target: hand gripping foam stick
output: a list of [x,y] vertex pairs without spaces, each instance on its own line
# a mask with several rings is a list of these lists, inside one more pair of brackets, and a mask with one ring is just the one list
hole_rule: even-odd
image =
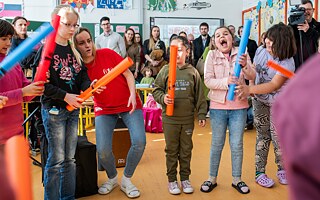
[[[174,99],[175,93],[176,72],[177,62],[177,55],[178,47],[174,45],[171,45],[170,48],[170,57],[168,81],[168,93],[171,99],[175,100]],[[173,102],[173,103],[166,106],[166,115],[168,116],[172,116],[173,114],[174,108],[174,101]]]
[[[248,37],[249,38],[252,21],[252,20],[247,19],[245,22],[243,29],[243,33],[242,34],[238,51],[238,53],[234,69],[234,75],[239,78],[241,70],[241,65],[240,67],[239,60],[240,56],[244,54],[245,52],[248,41]],[[227,100],[232,101],[234,100],[234,93],[236,85],[237,84],[230,84],[227,96]]]
[[[131,66],[132,66],[133,62],[129,57],[127,57],[115,67],[110,71],[102,77],[96,82],[94,86],[89,88],[79,95],[78,97],[83,99],[84,100],[85,100],[92,96],[93,94],[99,87],[107,85],[110,82],[119,75],[121,74],[127,69]],[[74,107],[73,107],[69,105],[68,104],[66,108],[70,111],[74,110]]]
[[24,58],[29,55],[33,48],[35,46],[44,38],[53,31],[53,27],[49,23],[45,23],[39,28],[35,32],[32,37],[29,37],[23,42],[13,51],[0,63],[0,78],[4,76],[7,72],[15,66],[15,64]]
[[285,68],[278,64],[274,62],[269,60],[267,63],[267,67],[268,66],[279,72],[284,75],[288,78],[292,78],[294,75],[294,73]]
[[54,30],[47,38],[43,48],[43,52],[41,58],[41,60],[37,68],[37,71],[35,77],[34,82],[41,81],[46,81],[47,79],[46,73],[48,72],[52,58],[56,45],[55,39],[57,34],[60,23],[60,16],[56,14],[52,22],[52,23]]
[[23,135],[18,135],[13,137],[12,137],[6,142],[5,147],[5,154],[6,168],[10,184],[15,194],[16,200],[32,200],[32,191],[31,174],[31,170],[29,156],[29,148],[28,144]]

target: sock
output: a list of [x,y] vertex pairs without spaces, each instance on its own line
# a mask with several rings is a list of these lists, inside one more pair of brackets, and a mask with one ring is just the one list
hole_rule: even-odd
[[116,175],[115,177],[111,179],[110,177],[109,180],[109,181],[113,183],[116,183],[118,180],[118,176]]
[[255,178],[256,176],[256,179],[259,175],[264,174],[264,172],[256,172]]
[[209,176],[208,181],[212,182],[214,185],[217,181],[217,177]]

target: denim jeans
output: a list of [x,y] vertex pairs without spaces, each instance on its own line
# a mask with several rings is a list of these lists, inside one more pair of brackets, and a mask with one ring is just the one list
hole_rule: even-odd
[[131,146],[127,156],[125,169],[124,171],[124,175],[129,178],[132,177],[135,170],[143,154],[145,147],[146,143],[146,139],[144,123],[143,115],[141,109],[137,109],[130,115],[129,112],[125,112],[117,114],[100,115],[95,118],[96,134],[96,141],[98,156],[99,170],[101,170],[101,166],[106,171],[107,175],[110,179],[115,177],[117,174],[114,156],[112,152],[112,142],[113,134],[119,115],[123,120],[123,121],[128,128],[130,134],[131,142]]
[[74,199],[75,192],[76,172],[75,157],[74,159],[76,148],[78,136],[77,138],[79,110],[75,110],[71,112],[65,109],[60,109],[58,114],[56,115],[49,113],[49,109],[42,109],[42,115],[44,127],[45,127],[46,137],[48,141],[48,157],[45,168],[44,177],[44,199],[49,200],[55,200],[62,199],[60,200]]
[[221,156],[222,150],[224,146],[226,135],[226,131],[228,127],[229,130],[229,142],[231,151],[232,167],[232,177],[241,177],[242,171],[243,149],[243,135],[246,122],[247,109],[230,110],[224,110],[210,109],[210,119],[212,131],[212,138],[210,154],[210,176],[217,177]]

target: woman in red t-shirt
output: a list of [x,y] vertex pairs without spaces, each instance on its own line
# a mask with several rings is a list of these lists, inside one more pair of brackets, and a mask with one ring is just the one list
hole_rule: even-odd
[[[101,194],[108,194],[118,185],[117,180],[118,178],[115,163],[115,159],[112,150],[112,137],[118,118],[121,117],[129,130],[131,139],[131,147],[128,153],[127,160],[121,183],[121,190],[130,198],[140,197],[140,191],[134,186],[130,180],[143,154],[146,144],[146,140],[141,99],[136,95],[135,88],[135,80],[130,70],[126,70],[125,72],[117,77],[107,85],[106,89],[101,94],[94,94],[94,108],[95,114],[96,140],[99,163],[99,170],[105,170],[109,179],[97,190]],[[80,53],[87,68],[90,80],[99,79],[124,59],[111,49],[100,49],[96,50],[92,37],[88,29],[80,27],[73,37],[73,41],[77,49]]]

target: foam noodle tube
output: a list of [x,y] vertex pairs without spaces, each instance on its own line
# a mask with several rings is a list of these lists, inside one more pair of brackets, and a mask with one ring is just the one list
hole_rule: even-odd
[[5,145],[5,150],[6,168],[9,180],[15,194],[16,200],[32,200],[31,175],[31,170],[29,156],[29,148],[28,144],[23,135],[19,135],[10,138]]
[[49,23],[45,23],[39,28],[36,31],[32,36],[33,37],[29,37],[24,41],[7,56],[0,64],[0,78],[4,76],[8,71],[14,67],[16,63],[20,61],[30,54],[34,46],[35,46],[44,38],[53,31],[53,27]]
[[[246,19],[244,24],[243,31],[241,38],[239,47],[236,61],[234,69],[234,75],[239,78],[241,70],[241,67],[239,63],[239,59],[245,52],[248,41],[249,36],[252,23],[252,20],[248,19]],[[232,101],[234,100],[234,93],[236,85],[237,84],[230,84],[227,96],[227,100]]]
[[[177,62],[177,55],[178,47],[174,45],[171,45],[170,48],[169,72],[168,79],[168,93],[171,99],[174,99],[175,93],[176,72]],[[173,103],[166,106],[166,114],[167,116],[171,116],[173,115],[174,107],[174,100]]]
[[294,76],[294,73],[290,71],[287,69],[286,69],[280,65],[270,60],[267,62],[267,66],[268,66],[281,73],[286,76],[286,77],[291,78]]
[[[121,74],[127,69],[131,66],[132,66],[133,62],[129,57],[127,57],[115,67],[97,81],[94,86],[89,88],[79,95],[78,97],[84,99],[82,100],[86,100],[93,95],[93,94],[99,87],[107,85],[110,82],[115,78]],[[74,110],[74,107],[73,107],[69,105],[68,104],[66,108],[70,111]]]
[[37,68],[37,71],[35,77],[34,82],[41,81],[46,81],[47,79],[46,72],[48,72],[52,58],[56,45],[55,39],[57,34],[60,23],[60,17],[59,15],[55,15],[52,22],[54,30],[47,38],[43,48],[43,51],[40,62]]

